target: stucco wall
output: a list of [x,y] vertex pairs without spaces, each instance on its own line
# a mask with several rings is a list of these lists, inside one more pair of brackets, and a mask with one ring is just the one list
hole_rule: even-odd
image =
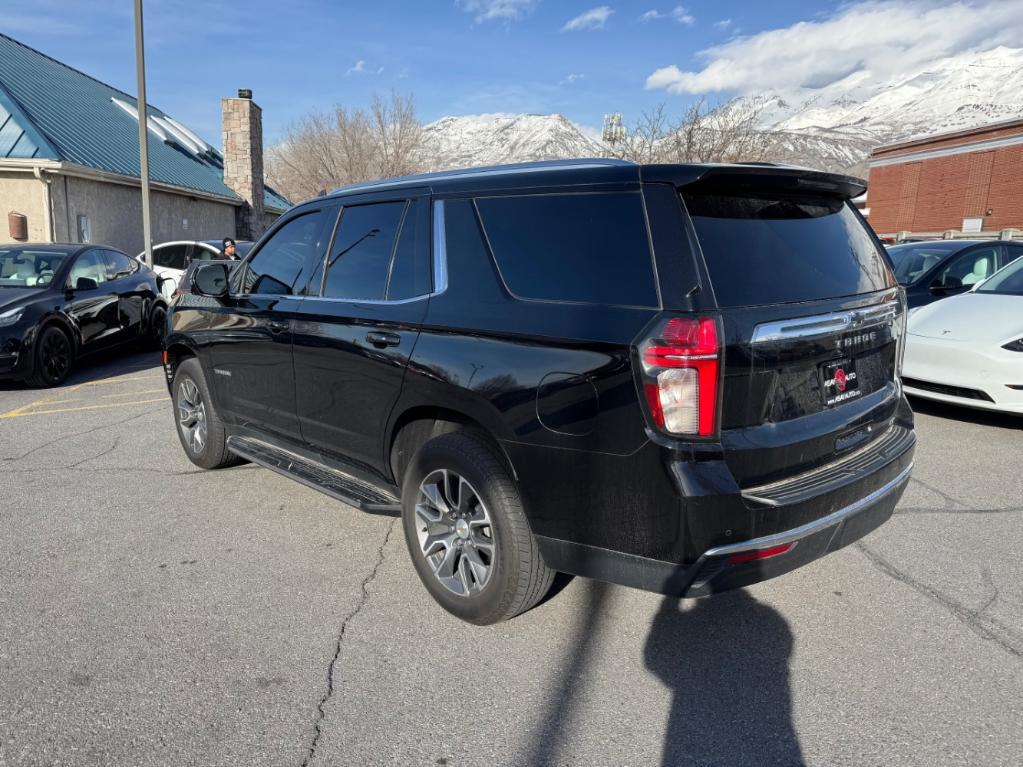
[[43,242],[50,240],[45,212],[45,189],[43,183],[30,173],[18,172],[0,172],[0,242],[12,242],[7,222],[7,214],[13,211],[27,216],[28,232],[28,241]]
[[[77,216],[81,214],[88,216],[91,229],[91,242],[111,245],[133,255],[144,249],[142,228],[141,195],[140,188],[73,177],[54,177],[52,188],[56,240],[77,241]],[[152,190],[150,204],[153,244],[176,239],[216,239],[235,236],[235,207],[229,204]]]

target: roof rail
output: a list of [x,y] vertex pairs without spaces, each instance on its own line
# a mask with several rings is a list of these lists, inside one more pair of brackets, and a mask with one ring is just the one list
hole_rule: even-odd
[[634,162],[610,158],[585,158],[579,159],[541,161],[449,170],[355,183],[342,186],[334,190],[330,194],[348,193],[356,191],[366,191],[413,183],[427,183],[438,180],[481,177],[533,172],[554,171],[596,167],[635,166]]

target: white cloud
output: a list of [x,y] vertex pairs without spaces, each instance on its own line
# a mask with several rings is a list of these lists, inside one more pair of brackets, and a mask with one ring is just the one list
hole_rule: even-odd
[[732,24],[732,19],[723,19],[714,23],[714,27],[721,29],[725,29],[729,28]]
[[345,72],[346,76],[366,74],[366,64],[365,60],[360,59],[351,67]]
[[674,7],[671,11],[664,12],[657,10],[650,10],[644,13],[639,17],[639,21],[644,22],[670,18],[683,25],[692,25],[695,21],[695,19],[684,6],[679,5]]
[[456,5],[466,12],[475,14],[474,19],[477,23],[496,20],[510,21],[520,19],[534,9],[540,0],[457,0]]
[[603,28],[609,18],[615,11],[608,6],[600,6],[584,12],[568,21],[562,28],[561,31],[577,31],[581,30]]
[[559,85],[571,85],[585,78],[585,74],[579,73],[569,73],[564,79],[559,82]]
[[1001,44],[1019,46],[1019,20],[1023,15],[1023,0],[961,0],[951,3],[932,0],[875,0],[842,7],[830,16],[734,39],[703,51],[698,55],[707,63],[697,71],[684,71],[674,64],[655,70],[646,80],[646,89],[662,89],[679,94],[776,92],[797,98],[848,78],[847,85],[858,81],[883,82],[945,57],[969,50],[986,50]]

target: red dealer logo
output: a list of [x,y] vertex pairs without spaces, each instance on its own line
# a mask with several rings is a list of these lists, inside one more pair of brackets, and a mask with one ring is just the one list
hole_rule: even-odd
[[840,368],[835,372],[834,377],[835,384],[838,392],[843,392],[846,390],[848,378],[844,370]]

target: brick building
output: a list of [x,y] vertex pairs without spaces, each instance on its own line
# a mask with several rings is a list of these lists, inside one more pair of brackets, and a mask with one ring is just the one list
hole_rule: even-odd
[[872,151],[869,161],[869,218],[874,229],[883,236],[905,232],[951,236],[960,232],[993,236],[1006,229],[1023,230],[1023,119],[1018,119],[881,146]]

